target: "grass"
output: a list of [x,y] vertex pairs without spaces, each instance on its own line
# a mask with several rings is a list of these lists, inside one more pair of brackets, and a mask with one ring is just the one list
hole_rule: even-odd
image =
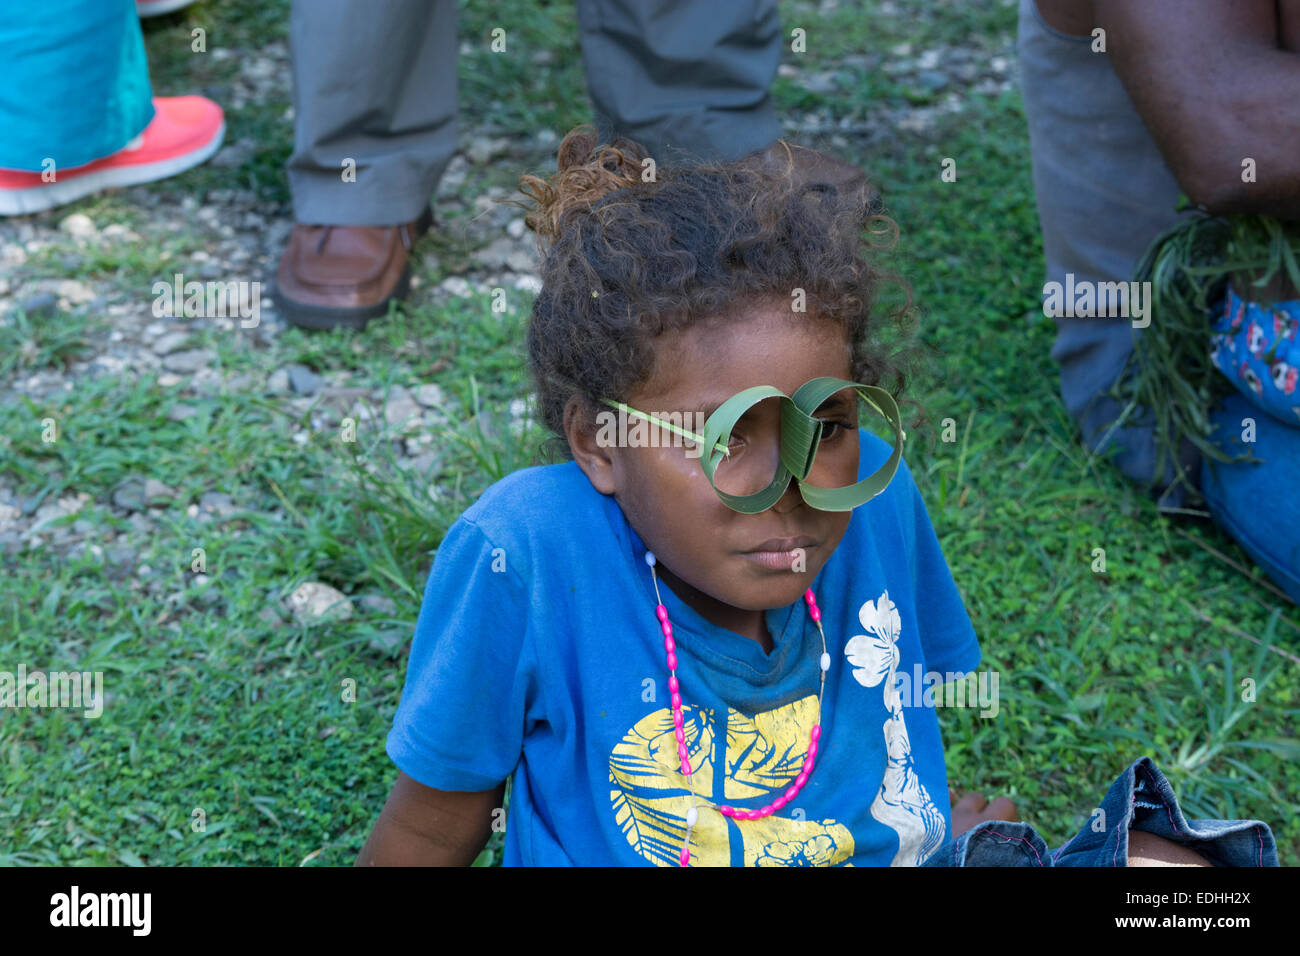
[[[97,503],[78,515],[95,526],[84,551],[67,561],[40,548],[9,557],[0,584],[0,661],[104,671],[110,705],[96,722],[63,711],[0,711],[0,863],[347,865],[357,856],[395,775],[383,748],[405,672],[405,653],[433,553],[449,525],[490,483],[533,460],[542,431],[505,425],[507,403],[528,393],[522,346],[529,297],[513,292],[502,315],[479,293],[440,307],[421,294],[364,333],[286,331],[271,350],[250,350],[237,336],[207,328],[195,344],[216,350],[224,384],[213,394],[185,399],[198,413],[180,423],[166,417],[176,398],[152,376],[84,379],[54,402],[10,401],[1,406],[0,473],[24,500],[87,492],[102,500],[126,476],[145,473],[177,490],[175,501],[151,509],[158,529],[147,538]],[[1169,777],[1189,816],[1262,818],[1273,827],[1284,864],[1300,862],[1296,608],[1273,593],[1237,546],[1208,524],[1166,518],[1104,462],[1088,460],[1059,401],[1051,323],[1041,317],[1042,264],[1024,119],[1017,95],[968,97],[965,110],[921,136],[869,129],[828,148],[860,163],[880,182],[903,237],[891,260],[916,289],[929,365],[911,387],[930,424],[910,430],[908,458],[1002,694],[999,717],[981,721],[974,710],[940,711],[952,784],[1012,798],[1054,847],[1084,825],[1107,786],[1136,757],[1149,754]],[[888,17],[875,5],[818,16],[806,5],[782,3],[783,26],[810,31],[800,69],[840,71],[840,93],[812,94],[785,76],[773,88],[779,113],[812,112],[860,126],[874,107],[904,108],[934,99],[879,70],[843,67],[843,57],[864,51],[886,63],[891,48],[961,45],[987,57],[1003,51],[1016,26],[1014,5],[927,1]],[[476,131],[564,131],[590,118],[571,3],[511,4],[490,15],[461,4],[463,140]],[[363,427],[355,444],[339,442],[337,412],[267,400],[254,383],[291,361],[368,388],[438,382],[452,407],[433,444],[444,456],[428,475],[397,469],[389,436]],[[237,82],[240,58],[191,55],[190,30],[204,26],[210,47],[254,48],[287,34],[287,2],[207,2],[146,25],[155,88],[162,93],[206,91],[221,98]],[[79,255],[75,275],[106,283],[124,302],[147,303],[151,282],[206,243],[189,225],[155,236],[131,192],[100,196],[41,218],[49,223],[74,210],[133,228],[141,242],[43,252],[32,265],[39,275],[69,275],[59,254]],[[249,188],[269,204],[288,202],[282,167],[293,139],[279,101],[229,111],[229,137],[259,144],[242,167],[206,166],[155,186],[162,196]],[[7,380],[62,365],[83,346],[100,320],[84,312],[0,326],[0,374]],[[330,583],[351,596],[386,595],[396,608],[309,630],[268,609],[305,579]],[[451,208],[420,249],[453,266],[473,249],[462,230],[470,213]],[[231,494],[238,510],[221,518],[190,517],[186,505],[211,489]],[[513,160],[465,178],[464,200],[525,171]],[[115,531],[142,552],[129,566],[90,546]],[[491,54],[485,38],[504,23],[516,55]],[[499,864],[503,837],[495,833],[478,865]],[[423,290],[445,276],[417,256]],[[60,441],[41,441],[43,418],[60,421]],[[206,555],[206,584],[190,571],[195,547]],[[957,159],[957,182],[939,180],[944,157]],[[307,428],[307,442],[291,440],[294,421]]]

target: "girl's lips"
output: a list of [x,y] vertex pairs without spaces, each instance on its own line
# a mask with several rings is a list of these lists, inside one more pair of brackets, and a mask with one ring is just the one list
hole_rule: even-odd
[[786,552],[798,549],[805,549],[817,546],[819,542],[812,536],[807,534],[790,537],[778,538],[769,538],[750,550],[750,552],[764,551],[769,552]]
[[742,556],[764,569],[778,572],[795,573],[794,565],[797,561],[806,564],[808,548],[802,548],[785,551],[763,551],[743,552]]

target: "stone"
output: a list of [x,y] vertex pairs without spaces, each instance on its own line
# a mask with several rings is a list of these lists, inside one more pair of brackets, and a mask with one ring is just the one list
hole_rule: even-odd
[[191,589],[195,591],[195,600],[202,606],[209,607],[221,600],[221,593],[219,587],[210,584],[210,578],[204,574],[196,574],[191,581]]
[[[0,265],[13,266],[21,266],[27,261],[28,255],[26,249],[18,243],[10,242],[0,243]],[[20,225],[18,238],[23,239],[24,230]]]
[[163,359],[163,366],[170,371],[183,374],[192,374],[211,365],[216,357],[212,351],[203,348],[172,353]]
[[516,242],[506,237],[498,237],[474,254],[474,258],[486,269],[500,269],[506,267],[508,260],[516,248]]
[[143,538],[151,535],[154,531],[154,526],[146,514],[137,512],[128,516],[128,522],[133,530],[133,534],[138,538]]
[[237,507],[232,497],[224,492],[214,491],[208,491],[201,495],[199,502],[201,508],[219,515],[224,515],[236,511]]
[[462,277],[458,276],[451,276],[439,283],[437,288],[455,297],[463,297],[469,295],[472,290],[468,281]]
[[61,220],[59,224],[60,230],[76,237],[83,238],[93,237],[98,232],[94,223],[88,216],[81,213],[74,213]]
[[176,352],[192,337],[188,331],[173,331],[160,335],[151,342],[151,349],[156,355],[166,356]]
[[164,504],[176,497],[176,491],[158,480],[151,478],[145,478],[143,493],[145,503],[151,506]]
[[503,138],[492,138],[484,136],[479,136],[474,138],[465,152],[469,161],[477,165],[485,164],[505,150],[508,145],[508,140]]
[[135,512],[142,511],[148,506],[165,503],[175,497],[176,492],[168,486],[153,478],[143,478],[139,476],[130,476],[118,484],[110,496],[114,505],[125,510]]
[[111,499],[114,506],[129,511],[137,511],[144,507],[144,482],[134,476],[121,481],[111,494]]
[[414,394],[415,399],[418,403],[426,408],[439,408],[443,406],[444,396],[441,386],[431,383],[421,385],[416,388]]
[[325,379],[318,375],[306,366],[298,364],[292,364],[285,367],[292,391],[300,395],[310,396],[315,394],[327,383]]
[[167,414],[168,420],[175,422],[182,422],[200,413],[199,409],[192,405],[184,403],[176,403],[169,408]]
[[123,372],[126,368],[126,361],[118,356],[106,354],[101,354],[90,364],[89,368],[91,372],[102,373],[114,373]]
[[353,403],[370,393],[368,388],[356,386],[327,386],[321,390],[322,404],[333,412],[341,415],[349,413]]
[[66,515],[65,511],[56,503],[42,506],[36,513],[34,523],[25,531],[28,536],[42,530],[48,525]]
[[947,75],[936,70],[923,70],[917,76],[917,82],[924,89],[931,91],[939,91],[948,85],[949,79]]
[[453,205],[464,204],[456,191],[462,186],[468,174],[469,164],[463,155],[457,153],[452,159],[441,179],[439,185],[439,189],[443,194],[439,199],[440,204]]
[[830,94],[835,92],[838,87],[837,77],[834,71],[820,71],[818,72],[805,72],[799,79],[800,84],[808,91],[817,94]]
[[518,273],[530,273],[535,271],[539,265],[535,249],[531,244],[521,243],[515,246],[506,259],[506,266],[512,271]]
[[58,297],[67,300],[71,305],[76,306],[84,305],[96,299],[96,293],[86,284],[76,280],[66,279],[58,282],[55,288],[55,292]]
[[918,108],[904,113],[896,122],[897,127],[906,131],[921,134],[927,133],[932,128],[934,121],[934,115],[933,110]]
[[366,595],[358,600],[362,608],[374,614],[381,615],[392,615],[396,613],[397,609],[396,603],[385,595]]
[[319,582],[307,582],[300,585],[288,598],[288,605],[298,622],[306,626],[313,626],[323,623],[350,619],[354,612],[351,600],[335,588]]
[[129,566],[134,564],[136,553],[134,549],[127,546],[110,547],[107,551],[107,559],[109,563],[119,566]]
[[18,308],[29,317],[52,316],[57,312],[57,299],[52,293],[44,292],[27,297],[18,304]]
[[277,395],[289,393],[291,385],[289,374],[287,370],[282,368],[272,372],[267,381],[266,390],[269,394],[273,394]]
[[411,637],[411,632],[406,629],[393,628],[375,633],[369,640],[368,645],[371,649],[389,656],[395,656]]
[[422,412],[419,405],[405,388],[401,386],[393,386],[390,390],[384,409],[385,421],[391,426],[400,428],[413,427],[418,424]]

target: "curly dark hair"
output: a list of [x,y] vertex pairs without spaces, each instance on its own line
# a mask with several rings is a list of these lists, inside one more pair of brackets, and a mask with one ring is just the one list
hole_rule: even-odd
[[624,137],[600,147],[593,127],[583,125],[567,133],[558,149],[557,173],[548,180],[522,175],[519,188],[532,202],[511,201],[529,210],[524,223],[538,235],[543,286],[532,307],[526,342],[540,416],[552,434],[542,449],[545,458],[572,459],[563,424],[564,407],[575,394],[583,401],[584,419],[594,431],[601,396],[619,400],[652,373],[656,337],[705,319],[744,315],[745,307],[779,298],[788,304],[794,288],[804,289],[809,319],[841,324],[852,345],[852,380],[885,387],[898,398],[906,384],[905,349],[888,356],[868,341],[871,305],[882,280],[897,281],[906,292],[904,303],[891,314],[905,329],[912,312],[912,291],[900,277],[875,267],[873,253],[892,247],[898,236],[897,224],[883,213],[873,189],[847,198],[825,183],[796,185],[789,162],[781,172],[752,162],[708,163],[657,170],[652,182],[643,181],[645,149]]

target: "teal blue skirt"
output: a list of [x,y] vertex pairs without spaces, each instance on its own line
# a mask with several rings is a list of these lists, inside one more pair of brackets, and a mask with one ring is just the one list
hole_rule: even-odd
[[48,168],[52,159],[56,170],[84,165],[119,151],[150,124],[154,111],[142,33],[133,0],[45,0],[36,4],[9,0],[0,22],[0,168],[38,172]]

